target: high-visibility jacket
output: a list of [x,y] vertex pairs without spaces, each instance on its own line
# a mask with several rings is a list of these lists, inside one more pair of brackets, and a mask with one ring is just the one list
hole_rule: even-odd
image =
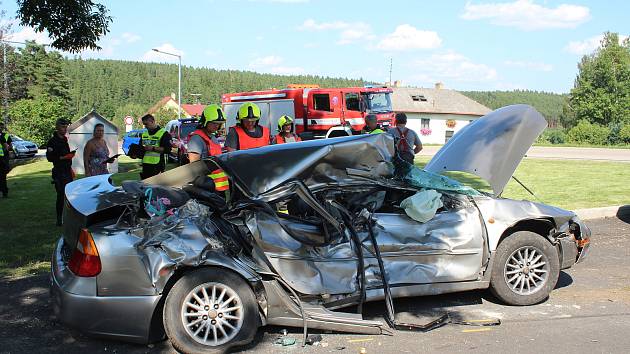
[[215,190],[218,191],[226,191],[229,189],[229,185],[228,178],[224,171],[221,169],[216,169],[211,172],[208,176],[212,178],[215,185]]
[[[6,143],[8,148],[10,148],[8,141],[9,137],[9,134],[7,133],[3,133],[3,135],[5,142]],[[0,157],[4,157],[5,153],[4,148],[3,146],[0,146]],[[8,150],[6,153],[8,154]]]
[[214,156],[218,155],[222,153],[222,150],[220,144],[215,143],[207,134],[206,132],[201,129],[197,129],[190,134],[190,136],[196,135],[200,136],[205,143],[208,150],[208,156]]
[[262,136],[259,138],[255,138],[251,137],[245,132],[241,126],[237,125],[234,128],[238,135],[239,143],[239,150],[245,150],[264,146],[269,145],[269,138],[270,136],[269,129],[261,125],[262,131]]
[[[148,146],[159,147],[160,141],[162,137],[166,131],[162,128],[152,135],[146,130],[142,135],[142,145]],[[150,164],[154,165],[159,164],[162,153],[155,151],[145,151],[144,158],[143,156],[142,163],[145,164]]]
[[[275,136],[275,140],[276,144],[281,144],[285,143],[285,140],[282,134],[281,135],[280,133]],[[294,134],[292,134],[295,139],[295,142],[300,142],[301,140],[302,139],[298,136]]]
[[384,131],[382,129],[378,128],[375,129],[369,132],[369,134],[377,134],[384,133]]

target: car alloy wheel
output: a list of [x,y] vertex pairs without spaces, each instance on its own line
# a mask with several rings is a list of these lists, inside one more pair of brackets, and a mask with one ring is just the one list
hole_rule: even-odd
[[197,342],[203,345],[214,346],[225,344],[234,338],[239,332],[243,324],[244,319],[242,301],[238,295],[233,289],[226,285],[220,283],[213,282],[202,284],[196,287],[189,292],[184,300],[181,311],[181,320],[187,333]]
[[513,292],[520,295],[529,295],[541,290],[547,281],[549,272],[549,263],[547,258],[543,252],[532,246],[525,246],[514,251],[508,258],[504,268],[504,277],[505,281]]

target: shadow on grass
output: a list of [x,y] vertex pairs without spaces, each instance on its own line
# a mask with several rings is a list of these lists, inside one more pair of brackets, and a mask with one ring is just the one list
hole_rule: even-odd
[[[41,160],[15,167],[8,176],[9,198],[0,201],[5,218],[0,229],[0,275],[21,275],[46,271],[48,263],[56,241],[61,235],[61,228],[55,227],[56,215],[55,206],[56,194],[51,175],[52,164]],[[120,173],[114,175],[114,181],[139,179],[139,164],[134,161],[120,163],[119,167]]]

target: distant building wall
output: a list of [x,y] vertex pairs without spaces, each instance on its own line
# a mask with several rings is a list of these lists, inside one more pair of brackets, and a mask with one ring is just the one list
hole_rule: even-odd
[[408,120],[407,127],[415,131],[419,136],[423,144],[443,144],[453,135],[467,125],[473,120],[480,117],[476,115],[447,114],[425,113],[414,113],[406,112]]

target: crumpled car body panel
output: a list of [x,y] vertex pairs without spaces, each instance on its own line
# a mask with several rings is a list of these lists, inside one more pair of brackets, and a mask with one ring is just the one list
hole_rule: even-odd
[[[109,176],[97,176],[78,180],[66,186],[65,245],[74,247],[79,229],[88,227],[92,233],[103,267],[95,282],[82,284],[82,288],[97,287],[89,294],[104,297],[137,296],[163,296],[174,279],[193,269],[210,266],[234,271],[249,283],[255,294],[263,324],[302,325],[295,296],[301,299],[309,313],[309,326],[366,333],[383,333],[381,325],[348,315],[336,315],[329,310],[383,298],[385,277],[395,297],[429,295],[488,287],[492,262],[501,238],[524,222],[537,222],[547,228],[541,235],[553,242],[562,237],[565,243],[577,223],[584,233],[589,232],[572,212],[538,203],[497,198],[481,193],[450,178],[406,164],[397,158],[394,139],[386,133],[286,144],[224,154],[172,170],[125,189],[111,185]],[[535,137],[525,128],[540,129],[539,117],[528,108],[517,106],[488,116],[496,121],[475,123],[455,136],[431,162],[433,172],[454,169],[478,174],[489,181],[496,192],[500,192],[528,147],[519,146]],[[142,209],[142,188],[170,186],[179,193],[184,193],[180,187],[217,168],[222,168],[230,178],[231,194],[226,209],[217,209],[201,200],[191,199],[161,215],[148,216]],[[430,220],[422,222],[411,219],[400,206],[401,201],[423,190],[436,190],[440,196],[440,205]],[[464,151],[462,145],[471,137],[479,137],[478,128],[499,141],[471,142],[471,151]],[[507,151],[488,164],[472,153],[487,153],[501,148]],[[564,267],[574,264],[579,254],[562,249]],[[99,328],[97,333],[108,334],[107,329]],[[377,249],[384,267],[381,271]]]

